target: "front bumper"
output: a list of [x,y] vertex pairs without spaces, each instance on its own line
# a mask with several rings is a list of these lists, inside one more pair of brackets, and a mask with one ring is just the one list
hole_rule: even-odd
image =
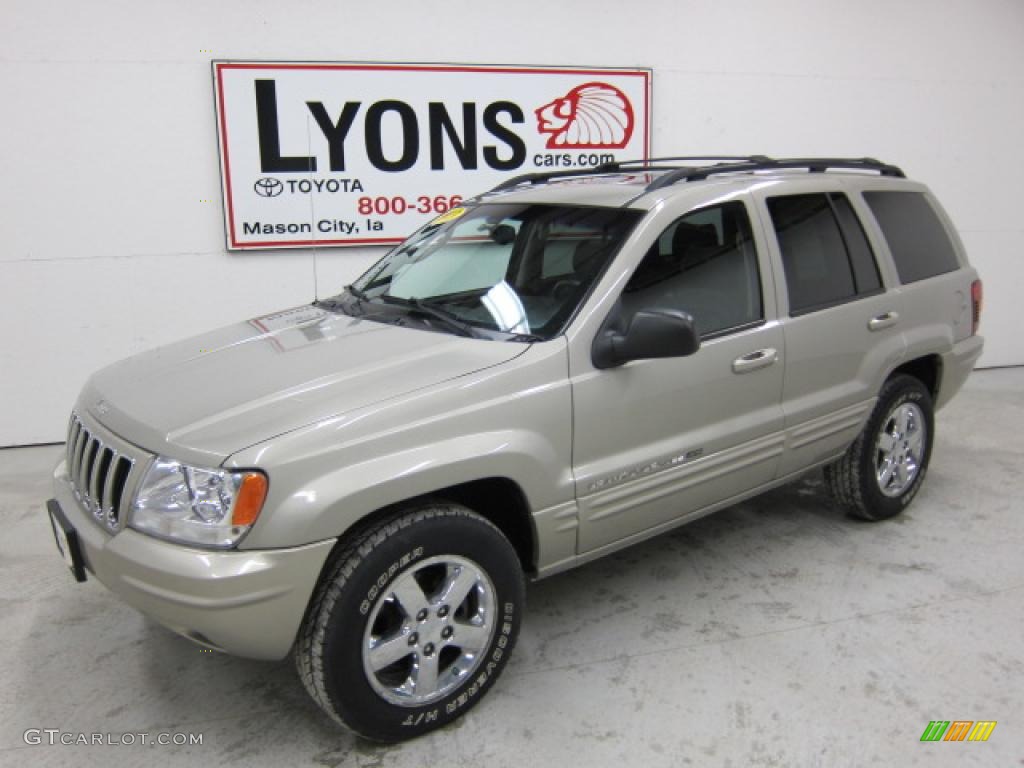
[[75,499],[63,460],[55,469],[53,479],[55,498],[70,525],[74,528],[86,570],[126,602],[163,625],[199,643],[237,656],[273,660],[284,658],[290,650],[322,568],[334,544],[334,539],[288,549],[214,551],[197,549],[156,539],[127,528],[113,535],[101,528],[92,516],[83,511]]

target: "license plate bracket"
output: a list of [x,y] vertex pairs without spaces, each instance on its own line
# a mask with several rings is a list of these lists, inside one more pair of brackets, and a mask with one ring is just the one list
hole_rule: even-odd
[[84,562],[77,532],[67,519],[60,505],[54,498],[47,502],[47,509],[57,548],[72,574],[77,582],[86,582],[86,577]]

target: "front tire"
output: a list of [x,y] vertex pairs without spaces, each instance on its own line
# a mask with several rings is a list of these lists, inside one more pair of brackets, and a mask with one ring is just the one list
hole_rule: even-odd
[[521,566],[513,547],[493,523],[457,504],[438,503],[394,514],[345,543],[328,564],[300,632],[295,653],[299,674],[311,696],[332,718],[362,736],[381,742],[396,742],[422,735],[460,717],[481,699],[503,669],[518,637],[525,590]]
[[912,501],[923,483],[930,459],[934,430],[934,414],[930,393],[917,378],[900,374],[889,378],[883,386],[874,409],[862,432],[842,457],[824,468],[825,481],[835,499],[852,516],[871,521],[886,519],[897,515]]

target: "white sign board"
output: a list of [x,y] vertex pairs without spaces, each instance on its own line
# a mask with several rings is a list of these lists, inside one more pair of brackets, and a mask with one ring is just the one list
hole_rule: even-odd
[[213,68],[228,249],[232,250],[396,243],[430,219],[513,175],[552,170],[590,168],[611,161],[649,157],[652,71],[648,69],[547,68],[494,66],[216,61]]

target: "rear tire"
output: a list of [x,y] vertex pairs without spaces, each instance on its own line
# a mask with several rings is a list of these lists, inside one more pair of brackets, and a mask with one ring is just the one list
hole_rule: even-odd
[[525,590],[522,569],[513,547],[499,530],[484,518],[459,504],[437,503],[397,513],[349,540],[329,561],[300,631],[294,652],[299,675],[312,698],[335,720],[365,738],[390,743],[413,738],[440,727],[466,713],[490,689],[507,662],[519,633]]
[[862,432],[842,457],[824,468],[825,481],[833,497],[850,515],[864,520],[875,521],[890,518],[901,512],[915,497],[924,480],[930,458],[934,431],[934,415],[931,397],[925,386],[913,376],[898,374],[885,381],[873,411]]

